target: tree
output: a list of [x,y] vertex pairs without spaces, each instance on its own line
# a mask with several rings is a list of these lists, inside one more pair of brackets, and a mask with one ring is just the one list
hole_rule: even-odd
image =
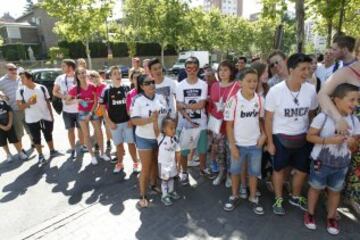
[[304,23],[305,13],[304,4],[304,0],[296,0],[296,38],[297,52],[300,53],[302,52],[304,45]]
[[55,32],[57,33],[66,40],[70,42],[75,41],[79,41],[86,47],[86,53],[90,69],[92,68],[91,55],[89,45],[90,41],[105,35],[106,29],[105,25],[107,17],[111,14],[113,4],[113,0],[104,0],[100,2],[97,0],[69,0],[65,1],[51,0],[43,0],[39,5],[47,11],[49,15],[54,17],[58,20],[55,25]]
[[33,0],[26,0],[25,11],[24,9],[24,14],[26,14],[32,11],[34,6]]
[[164,65],[164,52],[168,46],[176,46],[180,36],[186,33],[186,31],[184,19],[188,8],[187,4],[182,1],[178,0],[127,0],[124,7],[125,17],[124,21],[125,27],[123,33],[128,34],[127,41],[131,43],[133,39],[140,39],[147,42],[154,42],[159,43],[161,50],[161,60]]

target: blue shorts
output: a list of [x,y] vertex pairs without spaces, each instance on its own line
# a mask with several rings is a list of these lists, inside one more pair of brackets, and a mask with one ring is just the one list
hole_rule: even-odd
[[302,147],[294,149],[295,148],[288,148],[282,145],[280,141],[277,136],[273,135],[273,139],[276,150],[272,163],[273,168],[275,171],[279,171],[288,167],[292,167],[302,172],[308,173],[309,171],[310,159],[309,159],[312,148],[312,144],[308,143],[308,142]]
[[[84,121],[86,117],[87,118],[90,114],[90,112],[79,112],[79,113],[78,117],[79,121]],[[96,121],[100,120],[100,117],[95,114],[92,114],[91,118],[90,116],[90,121]]]
[[64,112],[64,110],[62,114],[66,130],[72,129],[76,127],[76,128],[80,128],[80,126],[78,120],[78,113],[72,113]]
[[237,175],[241,174],[242,169],[241,169],[244,165],[245,161],[247,162],[248,166],[248,173],[250,176],[261,177],[261,169],[262,153],[262,149],[257,147],[258,146],[245,146],[243,147],[237,146],[237,148],[239,152],[240,157],[239,159],[235,159],[231,158],[230,170],[231,174]]
[[125,122],[123,123],[116,124],[116,129],[110,129],[112,135],[112,139],[114,143],[114,145],[118,145],[124,143],[124,142],[129,143],[134,143],[133,127],[128,127],[128,122]]
[[157,149],[158,147],[158,143],[156,139],[150,139],[142,138],[138,136],[135,133],[135,138],[136,148],[139,150],[150,150]]
[[[205,154],[207,153],[208,141],[208,136],[206,128],[205,130],[201,130],[199,140],[198,139],[196,150],[198,154]],[[190,153],[190,150],[188,149],[183,149],[185,150],[181,150],[181,155],[185,157]]]
[[314,162],[312,161],[310,168],[310,172],[309,183],[311,187],[317,190],[322,190],[326,188],[327,188],[334,192],[341,192],[344,186],[346,177],[348,171],[348,167],[340,168],[336,168],[330,167],[323,165],[321,165],[319,170],[317,172],[314,168]]

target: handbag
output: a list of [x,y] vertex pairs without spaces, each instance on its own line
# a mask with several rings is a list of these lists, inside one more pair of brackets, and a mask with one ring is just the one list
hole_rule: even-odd
[[52,105],[55,111],[60,115],[63,109],[63,104],[62,99],[55,96],[53,96],[52,101]]
[[180,137],[180,145],[181,149],[188,150],[189,150],[193,149],[197,147],[198,139],[199,141],[201,129],[199,128],[184,128],[181,130]]
[[221,127],[223,122],[223,119],[218,119],[210,114],[208,122],[208,130],[209,130],[216,134],[220,134]]

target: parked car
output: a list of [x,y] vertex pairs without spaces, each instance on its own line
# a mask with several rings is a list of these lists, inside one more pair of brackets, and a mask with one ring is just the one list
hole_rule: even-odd
[[48,90],[51,97],[52,97],[52,91],[54,84],[54,82],[57,77],[58,76],[62,74],[62,69],[58,68],[41,68],[39,69],[35,69],[31,70],[32,75],[33,73],[34,81],[37,83],[44,85]]

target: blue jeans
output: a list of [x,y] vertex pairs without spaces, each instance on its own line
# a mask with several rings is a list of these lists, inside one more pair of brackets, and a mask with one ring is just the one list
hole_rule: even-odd
[[236,146],[239,151],[239,155],[240,155],[239,159],[233,159],[231,156],[231,165],[230,170],[231,174],[237,175],[241,174],[242,169],[241,169],[244,165],[245,160],[246,161],[248,165],[248,172],[249,176],[252,176],[261,177],[261,167],[262,153],[262,149],[257,147],[258,146],[246,146],[242,147],[240,146]]

